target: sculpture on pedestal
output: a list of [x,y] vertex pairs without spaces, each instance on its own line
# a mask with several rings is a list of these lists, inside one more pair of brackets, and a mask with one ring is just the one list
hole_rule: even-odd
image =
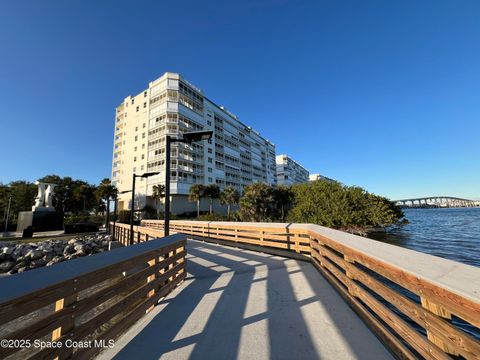
[[38,192],[33,206],[32,207],[32,211],[23,211],[19,212],[17,226],[17,232],[22,232],[26,229],[30,229],[28,233],[32,234],[32,231],[46,231],[63,229],[63,213],[56,211],[53,205],[54,188],[58,185],[49,183],[44,183],[38,181],[34,183],[38,186]]
[[37,181],[35,183],[38,187],[38,193],[35,199],[35,204],[32,208],[32,211],[42,211],[46,210],[51,211],[55,211],[55,209],[52,202],[54,193],[54,189],[57,185],[56,184],[44,183]]

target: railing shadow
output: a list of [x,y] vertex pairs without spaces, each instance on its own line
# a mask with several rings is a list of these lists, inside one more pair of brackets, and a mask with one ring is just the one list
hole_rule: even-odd
[[304,359],[340,358],[375,359],[390,358],[389,354],[329,284],[309,263],[265,254],[195,241],[189,241],[187,267],[189,276],[182,286],[160,304],[161,310],[116,354],[115,359],[130,359],[134,358],[151,359],[235,359],[239,358]]

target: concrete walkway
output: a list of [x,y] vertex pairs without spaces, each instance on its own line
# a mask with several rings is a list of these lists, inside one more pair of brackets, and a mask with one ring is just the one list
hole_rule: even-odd
[[261,253],[189,240],[188,246],[187,279],[152,311],[139,321],[126,333],[116,341],[115,347],[100,354],[97,359],[176,359],[283,359],[287,360],[328,359],[393,359],[391,355],[314,267],[309,263]]

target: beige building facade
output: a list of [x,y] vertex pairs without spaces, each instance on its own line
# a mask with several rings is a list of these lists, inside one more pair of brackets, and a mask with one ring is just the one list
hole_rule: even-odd
[[287,186],[299,183],[304,183],[309,181],[309,172],[304,167],[287,155],[284,154],[276,156],[276,171],[277,181],[278,185],[285,185]]
[[[215,136],[210,140],[191,144],[177,143],[172,144],[171,159],[171,201],[172,213],[180,213],[194,211],[197,204],[188,201],[188,193],[192,184],[216,184],[222,189],[230,185],[241,191],[244,186],[257,181],[276,185],[275,145],[261,136],[258,132],[243,123],[232,113],[207,98],[200,90],[176,73],[167,73],[149,84],[147,89],[134,96],[128,96],[116,109],[112,172],[112,181],[120,192],[132,190],[132,178],[134,173],[138,175],[148,172],[159,172],[159,174],[148,178],[136,178],[135,209],[140,209],[147,205],[156,205],[151,196],[153,186],[157,184],[165,184],[165,139],[167,134],[173,137],[179,137],[186,132],[205,130],[213,130]],[[131,193],[119,194],[119,209],[131,209]],[[208,205],[205,199],[200,207],[206,211]],[[222,211],[220,205],[216,203],[217,211]]]

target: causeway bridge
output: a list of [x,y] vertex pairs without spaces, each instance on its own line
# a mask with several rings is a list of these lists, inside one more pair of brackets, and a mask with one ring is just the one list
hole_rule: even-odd
[[111,234],[124,246],[110,251],[0,278],[0,338],[10,340],[12,345],[42,340],[46,346],[1,346],[0,358],[7,359],[223,359],[425,359],[480,359],[480,268],[437,257],[312,224],[175,221],[170,222],[172,235],[163,237],[163,220],[146,220],[133,228],[134,243],[130,244],[129,224],[110,224]]
[[478,201],[448,196],[430,196],[428,197],[414,198],[408,199],[394,200],[394,204],[407,208],[443,208],[466,207],[473,207],[480,206],[480,201]]

